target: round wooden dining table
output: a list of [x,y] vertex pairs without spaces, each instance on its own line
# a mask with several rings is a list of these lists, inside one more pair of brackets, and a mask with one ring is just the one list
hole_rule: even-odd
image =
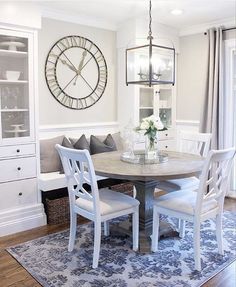
[[[94,165],[95,173],[98,175],[106,177],[131,181],[134,183],[136,190],[136,198],[140,201],[139,218],[140,231],[146,237],[150,239],[150,234],[152,225],[154,192],[158,182],[171,179],[184,178],[194,176],[199,176],[203,166],[204,158],[193,154],[168,151],[168,161],[163,163],[148,164],[132,163],[122,161],[121,156],[122,152],[117,151],[113,152],[109,152],[92,155],[92,160]],[[142,239],[140,243],[146,241]]]

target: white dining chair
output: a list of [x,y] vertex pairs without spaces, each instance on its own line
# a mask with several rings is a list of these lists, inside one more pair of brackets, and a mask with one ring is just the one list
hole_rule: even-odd
[[[105,235],[109,235],[109,220],[125,215],[132,214],[133,250],[138,250],[139,232],[139,201],[132,197],[106,188],[98,190],[98,186],[94,169],[90,154],[87,150],[79,150],[66,148],[57,144],[56,148],[59,153],[65,173],[67,181],[70,206],[70,232],[68,250],[72,251],[74,247],[77,223],[77,214],[94,221],[94,243],[93,262],[92,267],[97,269],[101,242],[101,225],[104,221],[105,230],[104,231]],[[91,191],[86,190],[85,184],[91,187]]]
[[[180,134],[180,138],[179,151],[182,152],[194,154],[199,155],[206,157],[209,151],[210,147],[211,137],[212,137],[211,133],[194,133],[186,131],[181,131]],[[199,180],[198,178],[193,176],[193,177],[184,178],[168,180],[166,181],[162,181],[157,184],[157,188],[162,190],[168,192],[186,189],[187,188],[197,188],[199,184]]]
[[235,153],[235,148],[231,148],[224,150],[217,150],[210,151],[204,163],[204,167],[200,176],[200,182],[197,192],[192,189],[181,191],[172,192],[164,195],[154,200],[153,217],[152,246],[151,248],[154,253],[158,250],[159,222],[159,217],[162,213],[171,217],[175,217],[179,219],[193,222],[194,259],[195,263],[195,269],[199,271],[201,270],[200,252],[200,223],[211,218],[216,218],[216,234],[219,252],[221,254],[223,254],[222,232],[222,219],[224,199],[228,187],[230,171]]

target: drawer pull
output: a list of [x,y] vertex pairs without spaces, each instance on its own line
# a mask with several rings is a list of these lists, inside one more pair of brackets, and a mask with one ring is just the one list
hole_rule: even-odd
[[20,191],[19,196],[22,196],[24,194],[21,192]]
[[16,152],[19,153],[20,151],[20,149],[17,149]]
[[17,170],[20,171],[21,169],[21,167],[18,167]]
[[165,135],[166,136],[168,136],[167,132]]
[[165,148],[168,148],[168,145],[166,145]]

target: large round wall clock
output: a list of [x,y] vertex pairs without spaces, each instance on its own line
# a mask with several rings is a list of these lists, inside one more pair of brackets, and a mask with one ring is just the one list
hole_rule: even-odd
[[107,65],[104,56],[98,47],[91,40],[78,36],[68,36],[61,39],[53,45],[47,56],[45,67],[45,75],[47,84],[50,91],[57,101],[66,107],[79,110],[88,108],[96,103],[102,96],[105,90],[107,82]]

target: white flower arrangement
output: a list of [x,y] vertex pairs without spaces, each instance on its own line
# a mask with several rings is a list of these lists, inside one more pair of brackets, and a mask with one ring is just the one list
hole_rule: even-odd
[[149,139],[151,148],[152,147],[154,147],[154,144],[157,136],[157,132],[166,129],[161,121],[159,117],[152,115],[150,116],[142,119],[142,120],[140,124],[136,129],[136,131],[144,131],[144,135],[148,135],[147,136]]

